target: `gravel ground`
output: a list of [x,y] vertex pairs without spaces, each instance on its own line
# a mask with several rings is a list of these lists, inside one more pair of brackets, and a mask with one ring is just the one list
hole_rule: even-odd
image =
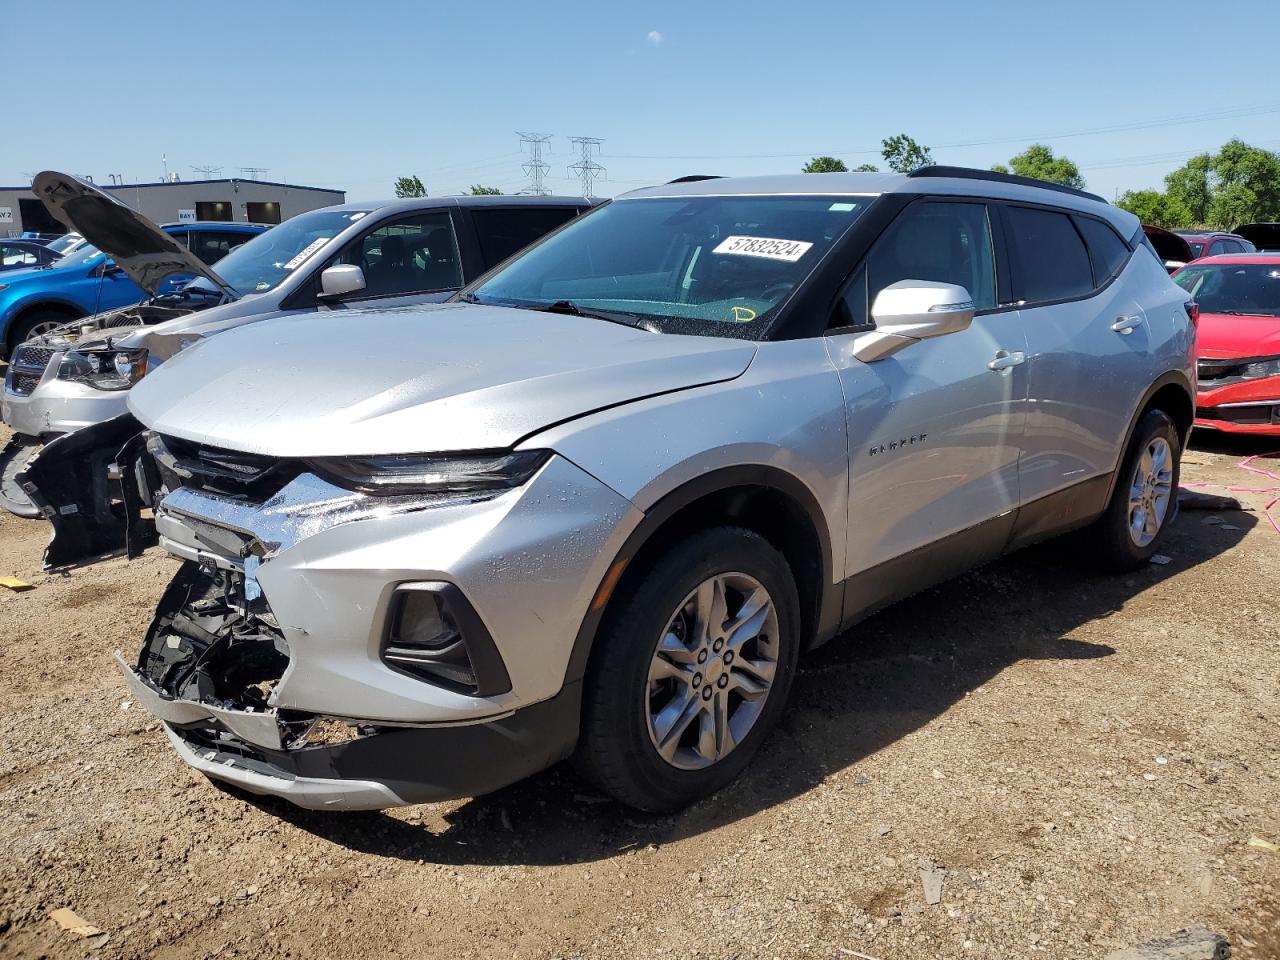
[[[1250,509],[1208,524],[1204,513],[1185,511],[1166,546],[1172,561],[1123,578],[1100,578],[1050,544],[1005,560],[885,612],[806,660],[787,717],[748,775],[723,794],[672,817],[642,817],[601,798],[562,768],[485,798],[368,814],[316,814],[220,791],[178,762],[153,721],[129,701],[109,657],[116,648],[133,651],[175,563],[154,552],[134,564],[116,560],[60,578],[39,572],[45,525],[0,516],[0,571],[35,583],[34,591],[0,594],[0,954],[14,957],[319,958],[603,957],[1088,958],[1198,922],[1229,935],[1237,958],[1280,958],[1280,854],[1249,840],[1280,842],[1280,632],[1277,628],[1280,537],[1261,514],[1264,494],[1239,494]],[[1234,465],[1265,445],[1200,442],[1185,459],[1184,482],[1267,486]],[[59,929],[46,914],[68,906],[108,936],[83,938]],[[944,869],[939,903],[927,903],[922,873]]]

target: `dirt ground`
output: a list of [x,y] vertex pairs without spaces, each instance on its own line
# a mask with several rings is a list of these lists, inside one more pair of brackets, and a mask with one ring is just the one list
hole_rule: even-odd
[[[175,563],[154,552],[134,563],[117,560],[61,578],[39,572],[46,525],[0,516],[0,571],[35,583],[33,591],[0,594],[0,954],[15,957],[491,958],[652,957],[1088,958],[1198,922],[1229,935],[1238,959],[1280,958],[1280,853],[1250,839],[1280,844],[1280,537],[1259,510],[1273,495],[1241,493],[1247,512],[1183,512],[1165,548],[1172,561],[1117,579],[1092,574],[1052,544],[1020,554],[888,610],[806,660],[786,718],[748,775],[725,792],[675,817],[641,817],[597,796],[563,767],[484,798],[370,814],[310,813],[221,791],[177,761],[154,721],[128,700],[110,654],[134,650]],[[1216,441],[1197,442],[1185,459],[1184,482],[1280,487],[1235,467],[1266,444]],[[46,914],[67,906],[108,935],[105,942],[59,930]],[[926,903],[921,865],[946,868],[940,903]]]

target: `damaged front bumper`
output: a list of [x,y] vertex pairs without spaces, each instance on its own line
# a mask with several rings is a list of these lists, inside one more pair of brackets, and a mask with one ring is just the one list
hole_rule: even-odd
[[[134,698],[161,720],[182,758],[211,777],[307,807],[365,809],[483,794],[522,778],[568,755],[577,739],[579,679],[567,675],[574,638],[610,559],[640,517],[633,505],[569,462],[554,456],[522,487],[480,497],[390,498],[351,492],[304,471],[290,472],[242,497],[201,488],[155,455],[130,416],[51,443],[30,467],[25,485],[56,529],[46,558],[55,566],[82,562],[97,552],[137,552],[153,541],[184,562],[162,600],[136,660],[118,658]],[[397,647],[397,612],[429,595],[461,644],[415,650]],[[98,474],[107,478],[106,502],[84,486]]]

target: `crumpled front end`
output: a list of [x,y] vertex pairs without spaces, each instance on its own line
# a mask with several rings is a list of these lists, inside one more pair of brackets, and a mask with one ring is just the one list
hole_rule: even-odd
[[133,554],[147,542],[146,503],[154,504],[153,539],[185,563],[166,592],[138,655],[120,661],[135,698],[162,721],[182,758],[210,776],[312,808],[364,809],[482,794],[522,778],[568,755],[577,739],[579,684],[568,673],[574,639],[608,564],[641,516],[631,503],[568,461],[553,454],[518,488],[460,494],[383,496],[338,487],[298,462],[209,448],[176,438],[138,432],[138,422],[124,416],[95,430],[99,448],[116,451],[109,509],[50,497],[48,488],[76,462],[95,459],[76,434],[55,442],[36,461],[34,493],[57,530],[50,554],[69,563],[128,541]]
[[1263,436],[1280,436],[1280,356],[1213,358],[1202,357],[1198,364],[1198,389],[1194,424],[1198,428]]

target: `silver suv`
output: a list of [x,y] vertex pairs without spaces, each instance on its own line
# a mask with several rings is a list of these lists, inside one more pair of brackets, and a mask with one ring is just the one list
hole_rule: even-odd
[[888,603],[1031,542],[1082,527],[1096,563],[1125,569],[1152,557],[1174,512],[1179,456],[1193,417],[1195,325],[1185,292],[1171,282],[1135,218],[1091,195],[1017,177],[933,167],[908,176],[848,174],[695,180],[635,191],[572,222],[442,305],[369,312],[358,340],[344,316],[287,316],[208,340],[178,355],[132,390],[130,415],[53,442],[22,480],[57,529],[46,559],[53,567],[155,542],[184,561],[137,653],[119,662],[134,697],[159,718],[179,755],[210,777],[315,808],[371,808],[489,792],[575,753],[586,773],[621,801],[649,810],[671,810],[722,787],[747,766],[783,710],[800,655]]

